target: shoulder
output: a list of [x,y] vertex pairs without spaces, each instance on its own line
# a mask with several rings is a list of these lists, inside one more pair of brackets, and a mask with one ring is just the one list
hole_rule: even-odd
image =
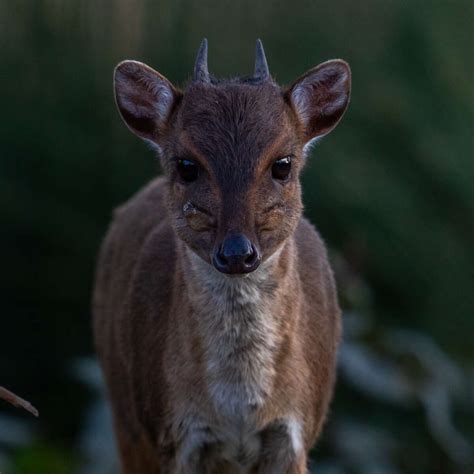
[[301,218],[296,231],[295,237],[297,252],[298,271],[305,293],[309,294],[320,299],[335,298],[335,286],[333,274],[329,261],[326,245],[316,229],[306,218]]
[[160,243],[157,247],[157,251],[173,255],[174,242],[165,202],[164,193],[166,184],[164,178],[160,178],[154,180],[133,196],[126,202],[114,211],[113,218],[101,247],[98,265],[98,284],[106,286],[106,280],[114,279],[119,273],[121,279],[128,280],[136,264],[149,249],[150,245]]
[[124,203],[115,209],[114,208],[113,215],[114,221],[118,221],[139,215],[141,215],[151,209],[155,209],[158,211],[165,210],[165,198],[164,198],[166,182],[164,177],[157,177],[141,189]]
[[303,216],[300,220],[295,233],[297,249],[299,258],[304,260],[308,259],[314,262],[327,260],[327,253],[326,246],[320,235],[314,226]]
[[166,183],[164,178],[158,177],[140,190],[127,201],[118,207],[113,212],[113,217],[107,234],[106,241],[111,239],[117,243],[119,242],[138,245],[144,242],[148,235],[157,228],[161,228],[168,227],[168,215],[165,200],[165,189]]

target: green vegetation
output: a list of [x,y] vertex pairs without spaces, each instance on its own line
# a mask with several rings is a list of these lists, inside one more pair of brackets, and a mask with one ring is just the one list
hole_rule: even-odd
[[50,446],[40,445],[32,445],[18,450],[13,457],[15,466],[14,473],[23,474],[36,474],[40,473],[57,474],[71,474],[71,466],[75,457],[68,453],[57,450]]

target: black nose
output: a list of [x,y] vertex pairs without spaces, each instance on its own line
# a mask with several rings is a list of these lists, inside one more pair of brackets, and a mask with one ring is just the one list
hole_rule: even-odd
[[215,268],[221,272],[229,274],[240,274],[252,272],[259,266],[261,259],[260,255],[256,247],[251,243],[249,239],[242,234],[238,234],[227,237],[219,248],[214,252],[213,261]]

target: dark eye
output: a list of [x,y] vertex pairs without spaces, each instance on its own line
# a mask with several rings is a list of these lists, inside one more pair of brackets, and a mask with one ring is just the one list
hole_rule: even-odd
[[195,181],[198,177],[199,172],[198,165],[194,161],[187,159],[179,159],[177,163],[177,170],[179,175],[183,181],[187,182],[191,182]]
[[291,170],[291,166],[292,156],[287,156],[277,160],[273,163],[272,168],[272,178],[283,181],[288,178]]

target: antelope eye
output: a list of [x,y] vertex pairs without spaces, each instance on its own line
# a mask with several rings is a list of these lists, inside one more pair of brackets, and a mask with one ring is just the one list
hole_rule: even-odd
[[198,165],[194,161],[187,159],[179,159],[177,162],[177,171],[181,179],[185,182],[189,183],[195,181],[198,177],[199,172]]
[[292,159],[290,155],[282,158],[275,161],[272,166],[272,175],[273,179],[277,179],[278,180],[283,181],[287,180],[291,171],[291,163]]

